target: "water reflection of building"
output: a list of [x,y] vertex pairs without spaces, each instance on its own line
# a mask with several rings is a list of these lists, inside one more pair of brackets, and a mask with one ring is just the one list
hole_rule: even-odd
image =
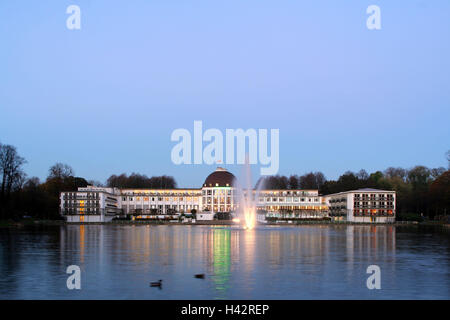
[[[78,263],[83,264],[89,254],[95,253],[99,258],[99,266],[103,263],[104,238],[105,236],[103,226],[95,226],[97,227],[82,225],[70,225],[66,226],[62,226],[60,232],[60,241],[61,259],[67,259],[74,260]],[[67,252],[71,252],[71,254],[66,256]]]
[[[267,251],[270,264],[275,268],[283,265],[286,263],[285,259],[300,259],[298,262],[306,268],[310,265],[322,265],[325,261],[329,252],[330,244],[330,227],[326,225],[319,225],[315,226],[301,226],[299,232],[292,230],[279,230],[278,228],[268,231],[268,236],[264,237],[265,245]],[[308,272],[314,273],[317,271],[311,268]]]
[[355,256],[362,257],[364,256],[373,261],[378,261],[379,258],[383,258],[395,259],[396,243],[395,227],[390,225],[383,225],[379,226],[373,225],[368,226],[360,225],[346,226],[346,240],[347,256],[349,264],[353,264]]

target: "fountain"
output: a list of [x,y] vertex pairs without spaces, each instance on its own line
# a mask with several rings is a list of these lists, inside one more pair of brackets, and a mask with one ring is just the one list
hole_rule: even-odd
[[252,186],[252,181],[251,170],[247,156],[242,172],[243,179],[239,180],[243,182],[236,187],[238,191],[238,205],[237,212],[239,217],[238,222],[244,223],[243,224],[244,229],[253,229],[256,225],[257,221],[256,217],[257,211],[257,204],[259,191],[261,187],[259,185],[257,190],[254,190]]

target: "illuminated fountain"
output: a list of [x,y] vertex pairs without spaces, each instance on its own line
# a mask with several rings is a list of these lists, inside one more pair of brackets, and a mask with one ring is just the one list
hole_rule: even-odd
[[238,206],[237,210],[238,216],[237,222],[242,223],[245,229],[253,229],[256,225],[257,221],[256,217],[257,213],[257,206],[258,196],[259,190],[261,186],[258,187],[258,190],[254,190],[252,186],[251,171],[250,166],[248,162],[248,156],[246,162],[243,168],[243,179],[239,179],[244,184],[237,186],[238,194]]

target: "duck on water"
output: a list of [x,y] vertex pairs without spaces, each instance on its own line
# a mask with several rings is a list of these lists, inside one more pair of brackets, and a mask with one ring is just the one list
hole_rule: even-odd
[[162,285],[162,280],[159,280],[155,282],[150,282],[150,287],[161,287]]

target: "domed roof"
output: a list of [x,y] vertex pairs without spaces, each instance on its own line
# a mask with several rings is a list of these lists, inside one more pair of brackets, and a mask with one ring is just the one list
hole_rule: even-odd
[[226,170],[226,169],[218,167],[216,170],[207,177],[203,185],[203,187],[230,187],[234,185],[236,179],[234,175]]

